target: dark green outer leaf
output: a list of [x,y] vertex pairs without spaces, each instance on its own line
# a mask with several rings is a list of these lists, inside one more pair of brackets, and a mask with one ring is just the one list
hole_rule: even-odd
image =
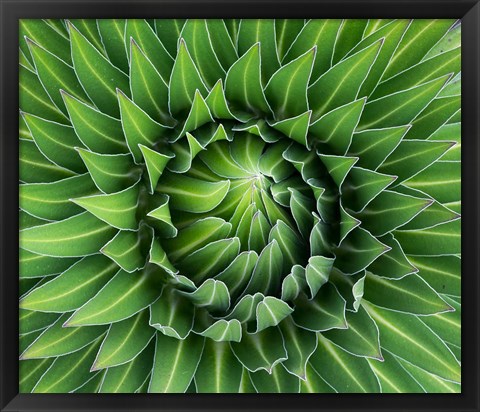
[[460,382],[460,366],[455,358],[443,341],[426,326],[416,316],[391,311],[368,305],[367,310],[374,319],[379,327],[382,347],[396,355],[428,371],[446,379],[456,382]]
[[[20,307],[36,310],[52,312],[66,312],[74,310],[86,303],[113,275],[119,269],[116,265],[101,255],[92,255],[84,258],[73,265],[67,270],[57,277],[32,291],[20,301]],[[95,270],[95,276],[90,275]]]
[[149,389],[149,393],[182,393],[186,391],[194,376],[201,358],[205,342],[205,338],[192,334],[185,340],[181,340],[165,336],[161,333],[157,332],[156,337],[156,348],[151,379]]
[[115,67],[70,23],[68,23],[69,32],[71,37],[72,55],[75,71],[80,82],[91,99],[101,111],[118,118],[119,113],[116,94],[116,89],[119,88],[129,94],[128,76]]
[[20,232],[20,247],[35,253],[61,257],[80,257],[98,252],[103,245],[112,238],[116,230],[89,213],[85,212],[64,220],[26,229]]

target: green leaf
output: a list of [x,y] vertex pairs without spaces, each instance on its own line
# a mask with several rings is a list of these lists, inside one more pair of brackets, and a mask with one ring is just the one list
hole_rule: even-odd
[[232,263],[240,251],[240,240],[236,237],[223,239],[212,242],[205,246],[196,250],[179,262],[177,266],[181,272],[187,274],[189,278],[197,284],[204,281],[207,277],[212,277],[219,273]]
[[260,64],[260,43],[255,43],[231,66],[227,73],[225,84],[225,94],[228,101],[236,108],[255,113],[269,113],[270,109],[266,100],[261,83]]
[[324,284],[328,282],[329,276],[335,260],[336,259],[323,256],[313,256],[308,259],[308,263],[305,269],[305,277],[308,287],[310,291],[310,298],[313,299]]
[[[248,177],[250,174],[237,164],[233,159],[230,152],[231,143],[221,141],[208,146],[208,150],[202,151],[199,155],[200,159],[202,159],[208,167],[211,170],[219,176],[231,179],[244,178]],[[252,139],[245,139],[247,143],[251,143]]]
[[[367,267],[380,256],[390,250],[390,247],[382,243],[368,231],[358,226],[356,229],[352,230],[339,247],[334,250],[336,256],[335,265],[338,269],[347,274],[354,274]],[[355,259],[351,258],[353,252],[355,255]]]
[[364,33],[369,22],[369,20],[363,19],[343,19],[336,36],[335,45],[332,58],[332,63],[335,64],[344,58],[350,50],[361,41]]
[[72,67],[67,64],[57,57],[41,47],[33,41],[26,37],[26,41],[33,58],[37,74],[41,83],[56,106],[65,114],[67,114],[65,105],[59,91],[60,89],[64,89],[71,94],[83,100],[89,101],[88,96],[86,95],[79,82]]
[[376,170],[395,149],[408,131],[410,126],[403,126],[380,129],[368,130],[353,134],[352,141],[347,154],[359,157],[357,165],[361,167]]
[[187,298],[183,296],[174,289],[165,289],[158,300],[150,306],[150,325],[167,336],[183,340],[189,335],[192,330],[193,324],[195,317],[195,307]]
[[345,155],[351,143],[353,134],[362,114],[366,99],[363,98],[346,104],[327,113],[311,124],[309,128],[309,143],[314,145],[321,153],[330,154]]
[[189,212],[197,213],[201,213],[210,211],[219,205],[224,199],[230,187],[230,181],[226,180],[213,183],[180,175],[168,173],[170,174],[164,174],[156,189],[156,192],[168,194],[170,197],[170,202],[173,208]]
[[235,46],[230,37],[224,19],[207,19],[206,24],[208,32],[208,36],[214,51],[216,57],[225,71],[238,59],[238,54]]
[[129,45],[132,37],[149,58],[158,72],[162,77],[164,82],[168,84],[173,65],[173,60],[154,31],[146,21],[142,19],[127,19],[124,38],[127,50],[129,50]]
[[191,168],[193,160],[198,153],[205,149],[198,141],[194,136],[187,132],[186,137],[178,141],[171,146],[172,151],[174,155],[174,159],[170,161],[167,167],[173,172],[178,173],[185,173]]
[[318,46],[311,78],[315,81],[331,67],[332,56],[336,45],[336,39],[337,33],[341,24],[341,20],[337,19],[311,19],[305,24],[287,52],[283,61],[284,64],[289,62],[301,55],[313,47]]
[[103,254],[111,259],[125,271],[131,273],[144,267],[146,263],[146,257],[152,241],[153,233],[153,228],[142,225],[137,232],[125,231],[120,230],[100,251]]
[[193,102],[194,95],[197,89],[204,97],[208,91],[188,50],[184,40],[180,38],[178,53],[171,74],[169,86],[169,108],[172,116],[184,112],[190,108]]
[[344,207],[347,207],[354,211],[359,212],[361,211],[380,193],[394,181],[396,180],[396,176],[389,175],[376,172],[358,167],[353,167],[350,171],[342,187],[342,199]]
[[320,334],[318,334],[318,345],[317,349],[310,359],[310,363],[316,372],[333,388],[340,393],[375,393],[380,391],[380,387],[377,379],[374,373],[369,366],[367,360],[364,358],[351,355],[330,342]]
[[367,276],[365,282],[365,291],[364,298],[377,306],[384,308],[413,314],[424,315],[430,315],[442,312],[454,310],[419,276],[413,273],[398,280],[393,280],[381,278],[367,272]]
[[414,265],[412,265],[405,255],[400,245],[390,232],[384,236],[378,238],[379,241],[392,249],[389,250],[380,256],[372,263],[368,267],[369,271],[378,276],[391,279],[400,279],[404,276],[418,271]]
[[142,152],[139,146],[141,144],[152,147],[159,141],[161,137],[165,136],[167,128],[156,122],[122,92],[117,88],[118,100],[120,108],[121,120],[124,133],[128,147],[134,158],[136,163],[140,163],[142,159]]
[[71,65],[71,57],[69,40],[68,35],[59,32],[44,20],[36,19],[20,19],[19,21],[20,49],[24,52],[27,59],[33,64],[33,61],[26,43],[23,41],[25,36],[27,36],[32,39],[41,46],[47,49],[56,56]]
[[[222,80],[220,78],[210,91],[208,95],[205,100],[212,116],[218,119],[235,119],[235,116],[231,112],[226,99]],[[207,21],[211,21],[210,19]]]
[[103,379],[99,393],[135,393],[143,384],[150,374],[154,357],[155,346],[153,342],[132,360],[125,364],[108,368]]
[[408,180],[405,184],[414,189],[421,190],[434,198],[441,203],[447,203],[460,200],[461,198],[461,162],[449,162],[439,161],[428,167],[412,178]]
[[446,152],[454,143],[451,142],[422,140],[403,140],[393,152],[378,169],[382,173],[397,175],[398,177],[395,183],[398,184],[405,180],[409,179],[414,176],[434,162]]
[[242,323],[245,323],[255,318],[256,312],[256,308],[260,302],[264,299],[264,295],[260,293],[256,293],[253,295],[244,295],[238,302],[231,312],[227,315],[226,319],[235,319]]
[[252,173],[258,173],[258,165],[259,159],[262,154],[265,147],[265,142],[257,136],[250,134],[241,134],[236,135],[234,140],[227,145],[230,150],[231,158],[243,169]]
[[423,317],[421,320],[435,332],[448,346],[453,345],[461,347],[461,305],[452,299],[445,295],[441,297],[454,309],[447,313],[440,313],[433,316]]
[[66,257],[80,257],[95,253],[109,240],[114,236],[115,229],[105,223],[89,213],[85,212],[67,219],[23,230],[20,233],[20,247],[32,252],[51,256]]
[[414,379],[421,383],[422,386],[427,393],[457,393],[457,394],[461,392],[461,388],[460,384],[444,380],[437,376],[429,373],[422,369],[414,366],[409,363],[402,360],[403,359],[398,359],[398,360],[404,368],[412,377]]
[[414,315],[404,314],[397,312],[385,310],[369,305],[366,308],[377,324],[380,332],[382,347],[394,354],[419,367],[440,377],[456,382],[460,382],[460,367],[457,361],[444,342]]
[[133,101],[149,114],[150,117],[161,124],[170,124],[172,120],[168,110],[168,86],[157,70],[148,56],[144,54],[136,42],[132,39],[130,43],[130,84]]
[[83,305],[91,298],[109,281],[118,270],[118,266],[103,256],[98,254],[85,257],[73,265],[67,270],[57,277],[41,286],[35,289],[26,296],[20,300],[19,306],[26,309],[53,312],[68,312],[77,309]]
[[280,61],[282,61],[291,45],[299,33],[305,25],[304,19],[275,19],[276,45],[277,43],[277,53]]
[[282,364],[288,372],[305,381],[307,377],[307,368],[308,360],[315,350],[317,346],[317,338],[316,334],[295,326],[291,318],[287,318],[279,325],[284,338],[284,342],[288,357]]
[[53,122],[22,112],[22,115],[32,135],[34,140],[42,154],[49,160],[61,167],[63,167],[77,173],[84,173],[86,170],[84,165],[74,148],[77,146],[82,146],[82,144],[76,135],[73,128]]
[[159,234],[163,237],[168,238],[175,237],[178,232],[177,228],[172,224],[169,205],[169,197],[166,195],[159,195],[158,198],[154,198],[155,209],[147,213],[147,219],[146,219],[150,226],[157,230],[157,234]]
[[265,95],[274,114],[277,119],[284,119],[294,117],[303,113],[308,110],[307,89],[317,48],[313,48],[304,54],[278,69],[269,80],[265,88]]
[[158,238],[154,238],[151,245],[149,261],[159,266],[169,274],[175,274],[179,271],[172,265]]
[[261,61],[264,63],[261,65],[262,77],[262,83],[266,84],[273,74],[280,66],[276,44],[275,23],[275,19],[242,19],[238,31],[238,36],[237,45],[240,56],[245,53],[254,45],[261,45],[260,49],[261,53]]
[[[230,345],[235,356],[243,366],[251,372],[255,372],[263,369],[269,373],[271,373],[274,366],[279,363],[287,359],[287,355],[284,345],[284,340],[278,327],[271,327],[254,334],[245,334],[240,343],[231,342]],[[264,349],[268,347],[268,352]]]
[[411,220],[425,209],[431,205],[433,201],[429,199],[423,199],[386,190],[375,197],[364,210],[355,217],[361,220],[363,227],[371,232],[375,236],[382,236],[403,225]]
[[42,376],[32,391],[34,393],[67,393],[77,388],[86,382],[90,376],[89,370],[102,339],[98,339],[97,341],[81,350],[77,351],[72,354],[66,356],[58,357],[51,366]]
[[116,91],[117,88],[124,90],[128,93],[129,87],[128,76],[111,64],[69,21],[68,26],[70,35],[72,52],[72,58],[75,71],[78,78],[85,91],[100,111],[117,118],[119,114]]
[[367,129],[397,126],[408,124],[430,103],[444,86],[451,76],[449,74],[408,89],[397,92],[368,102],[365,106],[358,128],[359,131]]
[[314,221],[311,211],[314,210],[314,204],[313,200],[308,197],[304,195],[299,191],[292,187],[288,187],[288,191],[291,195],[289,204],[292,215],[303,238],[307,239],[313,227]]
[[250,278],[258,258],[256,251],[251,250],[240,253],[232,262],[229,266],[217,275],[216,274],[215,279],[221,281],[227,286],[232,299],[235,299],[246,286]]
[[197,129],[203,125],[207,123],[213,122],[213,117],[212,119],[211,114],[206,102],[198,89],[196,89],[194,95],[193,101],[186,120],[183,125],[182,130],[174,141],[184,136],[188,132]]
[[20,335],[29,333],[39,331],[53,324],[60,316],[60,315],[52,313],[45,313],[34,311],[32,311],[20,308],[19,313],[19,331]]
[[[19,273],[20,279],[34,278],[47,276],[57,274],[67,269],[77,261],[75,258],[58,258],[40,255],[21,249],[19,251]],[[25,227],[24,225],[20,225],[21,228]]]
[[148,322],[149,313],[148,310],[144,310],[136,315],[121,321],[112,324],[109,329],[107,335],[103,341],[92,367],[92,371],[119,365],[132,361],[139,353],[143,351],[155,335],[155,331],[149,327]]
[[260,331],[273,326],[277,326],[280,322],[289,316],[294,310],[286,303],[281,300],[276,298],[272,296],[267,296],[260,302],[259,302],[256,309],[257,325],[256,333],[260,332]]
[[291,374],[281,365],[277,365],[271,372],[263,371],[259,371],[254,373],[250,373],[250,378],[255,388],[258,393],[300,393],[300,380],[295,376]]
[[204,338],[192,333],[186,340],[180,340],[166,336],[157,332],[156,337],[156,348],[151,379],[149,389],[149,393],[184,393],[192,380],[200,362],[205,342]]
[[99,52],[105,55],[104,49],[98,29],[97,22],[95,19],[71,19],[70,21],[77,29]]
[[381,387],[382,393],[423,393],[425,392],[422,386],[408,373],[405,370],[399,363],[395,357],[386,351],[384,351],[383,355],[385,359],[384,363],[376,360],[368,360],[369,365],[377,377]]
[[129,67],[127,55],[127,51],[124,45],[124,39],[126,20],[124,19],[97,19],[97,24],[101,39],[103,45],[108,59],[118,68],[128,74]]
[[455,296],[461,296],[461,259],[455,256],[409,256],[409,260],[419,269],[418,275],[423,279],[437,292]]
[[[440,224],[459,219],[461,215],[453,211],[434,200],[431,205],[406,224],[400,228],[404,230],[414,230],[430,228]],[[408,194],[412,193],[417,196],[423,196],[426,198],[430,197],[423,192],[408,188],[404,186],[400,186],[395,189]]]
[[299,265],[295,265],[291,268],[291,272],[283,279],[282,286],[281,296],[282,300],[287,301],[292,301],[298,297],[302,291],[306,290],[307,286],[305,276],[305,269]]
[[221,281],[209,278],[194,291],[189,293],[181,293],[188,297],[197,307],[204,307],[210,312],[224,312],[230,307],[230,295],[227,286]]
[[459,219],[448,223],[441,224],[431,228],[418,231],[404,231],[398,230],[394,232],[394,235],[401,245],[406,254],[424,256],[434,256],[452,254],[457,254],[461,253],[461,223]]
[[413,19],[410,24],[393,55],[391,60],[385,71],[383,78],[388,79],[410,67],[421,60],[427,53],[442,37],[445,33],[452,25],[453,21],[446,19]]
[[117,193],[94,195],[70,200],[80,206],[97,217],[110,225],[119,229],[128,230],[137,230],[138,226],[136,215],[138,205],[139,191],[139,186],[135,185]]
[[83,210],[69,201],[70,198],[80,196],[90,195],[96,192],[96,188],[88,174],[76,176],[51,183],[46,183],[24,184],[19,186],[19,198],[22,209],[33,215],[44,219],[53,220],[61,220],[79,213]]
[[377,360],[384,361],[380,347],[379,332],[376,324],[364,308],[361,305],[356,312],[346,311],[346,318],[348,325],[348,329],[334,329],[322,333],[323,336],[346,351],[354,355],[367,358],[372,358]]
[[212,340],[219,342],[224,342],[231,341],[240,342],[242,338],[242,328],[240,322],[236,319],[232,319],[227,321],[223,319],[220,319],[208,327],[204,331],[199,334],[208,338],[207,341]]
[[22,111],[26,112],[64,124],[68,124],[68,120],[64,114],[55,106],[41,84],[36,74],[20,65],[19,68],[19,106]]
[[446,74],[453,73],[457,73],[460,69],[460,47],[449,52],[440,54],[432,58],[419,63],[389,79],[379,84],[372,95],[373,99],[390,94],[416,86],[427,81],[432,80]]
[[180,260],[194,251],[199,249],[217,240],[224,239],[228,236],[232,225],[220,218],[212,217],[196,220],[192,225],[178,231],[178,235],[174,238],[165,240],[162,243],[171,261],[174,262]]
[[184,19],[155,19],[155,23],[154,23],[156,31],[158,37],[171,56],[175,56],[177,53],[177,45],[179,36],[182,30],[184,24],[186,20]]
[[312,112],[312,120],[316,121],[324,114],[336,108],[351,102],[357,98],[361,86],[367,76],[370,69],[377,56],[384,40],[380,40],[340,62],[325,73],[308,88],[308,98]]
[[322,393],[336,393],[337,391],[324,381],[320,376],[313,368],[309,362],[306,369],[306,378],[304,382],[303,380],[300,382],[301,386],[301,393],[309,393],[313,394]]
[[416,118],[412,123],[412,127],[407,134],[405,138],[414,139],[422,139],[427,136],[428,138],[440,127],[448,121],[459,111],[461,104],[461,99],[460,95],[453,95],[455,96],[440,97],[433,100]]
[[93,152],[79,148],[76,149],[88,169],[90,177],[101,191],[108,194],[122,191],[133,185],[139,181],[141,174],[141,168],[134,164],[132,156],[129,154],[106,155]]
[[104,154],[114,154],[127,153],[128,149],[124,137],[120,121],[105,114],[62,91],[61,93],[68,111],[70,120],[77,135],[82,143],[92,151]]
[[283,271],[286,272],[295,264],[300,261],[304,261],[308,258],[308,254],[306,251],[306,247],[305,243],[294,230],[283,221],[278,219],[272,228],[268,237],[268,241],[276,240],[283,256]]
[[150,272],[146,270],[132,274],[120,270],[94,297],[81,307],[69,318],[65,324],[67,326],[78,326],[107,324],[119,321],[134,315],[149,305],[157,299],[160,294],[158,273]]
[[209,33],[207,29],[207,20],[203,19],[188,19],[183,28],[179,37],[183,38],[194,62],[202,78],[210,89],[219,79],[224,79],[225,75],[225,71],[222,66],[213,49]]
[[346,322],[345,315],[346,301],[342,297],[335,286],[330,282],[324,285],[313,299],[308,300],[304,294],[295,300],[295,310],[292,316],[293,320],[297,326],[310,331],[324,331],[337,328],[345,330],[348,326]]
[[100,335],[104,335],[105,330],[105,326],[97,326],[89,328],[71,328],[66,331],[62,326],[63,322],[68,318],[69,314],[67,313],[62,316],[51,326],[46,329],[20,356],[20,360],[29,359],[55,357],[69,354],[81,349],[97,339]]
[[243,369],[241,365],[234,356],[227,342],[216,342],[207,338],[201,359],[195,374],[195,382],[198,393],[238,393],[240,386]]
[[25,361],[19,363],[19,393],[30,393],[38,381],[51,365],[55,359],[53,358],[45,358],[43,359],[36,359]]
[[362,85],[359,92],[359,96],[369,96],[377,85],[390,61],[392,55],[396,49],[404,33],[411,21],[407,19],[397,19],[385,25],[370,35],[366,37],[353,48],[348,54],[352,54],[376,42],[380,39],[383,41],[382,47],[375,61],[372,65],[365,80]]
[[310,122],[311,110],[292,118],[283,120],[275,123],[270,126],[277,130],[278,130],[284,134],[302,145],[307,146],[308,144],[307,139],[307,135]]
[[280,289],[283,261],[282,251],[277,241],[273,239],[262,251],[258,259],[250,280],[243,294],[260,292],[266,295],[274,294]]
[[439,54],[461,46],[461,24],[454,24],[458,21],[450,20],[446,20],[451,26],[445,34],[428,52],[424,57],[423,60],[430,58]]

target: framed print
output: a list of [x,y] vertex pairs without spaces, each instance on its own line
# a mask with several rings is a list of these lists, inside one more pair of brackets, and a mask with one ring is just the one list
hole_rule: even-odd
[[1,410],[303,410],[478,411],[479,281],[478,253],[479,177],[479,4],[475,1],[358,1],[164,2],[2,1],[2,10],[2,232]]

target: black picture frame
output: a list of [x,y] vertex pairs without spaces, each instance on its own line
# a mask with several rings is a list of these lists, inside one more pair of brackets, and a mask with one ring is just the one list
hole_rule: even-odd
[[[480,5],[478,0],[299,0],[232,0],[142,0],[138,1],[108,0],[0,0],[1,30],[0,68],[1,72],[0,106],[1,120],[0,149],[1,163],[0,210],[1,214],[0,265],[1,318],[0,323],[0,411],[139,410],[183,411],[188,410],[293,410],[351,411],[355,410],[410,411],[480,411],[479,350],[480,320],[479,315],[480,281],[479,225],[480,203]],[[315,395],[297,394],[263,395],[245,394],[241,395],[111,394],[18,394],[18,137],[18,21],[22,18],[113,18],[175,17],[208,18],[452,18],[462,18],[462,279],[462,394],[441,394],[362,395],[350,394],[332,395],[322,394]]]

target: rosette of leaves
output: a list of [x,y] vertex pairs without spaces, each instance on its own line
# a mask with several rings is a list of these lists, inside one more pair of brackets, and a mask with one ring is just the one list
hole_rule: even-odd
[[20,25],[20,392],[459,392],[460,375],[460,25],[449,20],[23,20]]

